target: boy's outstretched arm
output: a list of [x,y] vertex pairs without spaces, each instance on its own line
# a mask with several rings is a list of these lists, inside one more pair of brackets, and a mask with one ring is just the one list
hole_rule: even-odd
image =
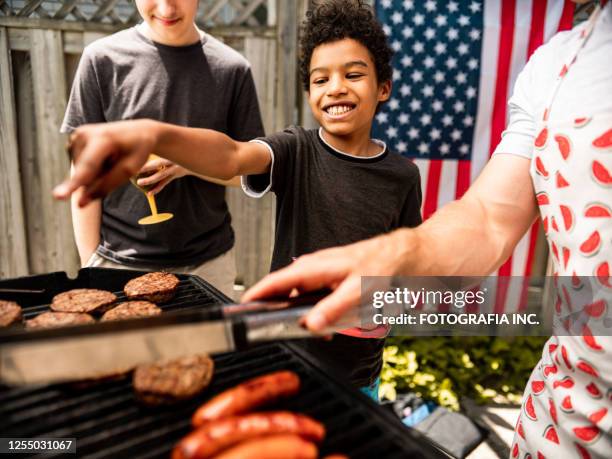
[[71,177],[55,188],[54,194],[57,199],[65,199],[82,186],[83,190],[78,206],[84,206],[92,200],[103,196],[125,182],[132,176],[136,175],[151,153],[168,159],[196,173],[227,180],[237,175],[245,175],[263,173],[269,170],[271,159],[269,153],[265,147],[258,143],[236,142],[224,134],[211,130],[181,127],[150,120],[132,120],[109,123],[86,125],[78,128],[72,133],[70,149],[74,165],[74,172]]

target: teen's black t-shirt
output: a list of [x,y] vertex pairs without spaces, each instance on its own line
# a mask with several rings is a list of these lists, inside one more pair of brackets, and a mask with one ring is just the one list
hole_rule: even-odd
[[[409,160],[384,148],[381,153],[373,157],[357,157],[334,149],[323,140],[319,130],[308,130],[298,127],[291,127],[281,132],[254,141],[264,143],[270,150],[272,160],[271,173],[244,177],[242,181],[245,193],[258,198],[270,190],[276,194],[276,231],[271,270],[275,271],[291,263],[293,258],[322,249],[352,243],[379,235],[401,227],[414,227],[421,223],[421,186],[418,168]],[[310,353],[332,365],[353,384],[358,387],[369,386],[380,373],[384,339],[360,338],[336,334],[331,341],[307,340],[301,343]]]
[[[222,132],[237,140],[249,140],[264,134],[253,79],[248,62],[239,53],[207,34],[197,44],[175,47],[153,42],[141,34],[136,26],[96,41],[86,47],[80,61],[62,128],[62,132],[70,132],[83,124],[143,118],[148,118],[183,126],[209,128]],[[234,238],[229,211],[225,199],[225,187],[191,176],[172,180],[156,197],[159,212],[173,212],[174,218],[162,223],[144,226],[137,223],[140,218],[150,214],[146,196],[129,183],[114,191],[103,200],[100,244],[97,251],[101,256],[122,264],[167,267],[199,264],[221,255],[233,246]],[[215,151],[207,151],[200,154],[214,155]]]

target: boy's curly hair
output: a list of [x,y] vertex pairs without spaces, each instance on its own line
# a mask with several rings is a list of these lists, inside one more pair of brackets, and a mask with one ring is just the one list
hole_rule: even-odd
[[371,7],[362,0],[320,0],[315,2],[313,6],[306,14],[306,19],[302,24],[302,35],[300,41],[300,69],[304,89],[309,92],[309,71],[311,58],[314,50],[319,45],[347,38],[355,39],[368,49],[374,62],[378,82],[382,83],[390,80],[392,76],[391,58],[393,54],[381,25],[375,17]]

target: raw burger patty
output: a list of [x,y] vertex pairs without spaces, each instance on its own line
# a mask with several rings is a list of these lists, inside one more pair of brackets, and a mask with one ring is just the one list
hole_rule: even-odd
[[210,383],[214,369],[214,364],[211,358],[207,355],[202,354],[173,360],[157,362],[152,364],[141,365],[136,368],[133,378],[133,387],[139,399],[148,404],[153,405],[168,403],[192,397],[206,388]]
[[153,303],[146,301],[129,301],[120,304],[112,309],[104,313],[100,321],[109,321],[120,320],[161,315],[162,310]]
[[11,325],[17,323],[21,322],[22,316],[22,312],[21,307],[17,303],[10,301],[6,301],[0,300],[0,327],[6,327]]
[[162,303],[171,300],[175,294],[180,280],[173,274],[161,272],[153,272],[136,278],[131,280],[125,285],[124,290],[127,297],[132,300],[147,300],[156,303]]
[[58,294],[54,297],[50,306],[53,311],[60,312],[82,313],[101,312],[107,310],[110,306],[116,302],[117,298],[113,293],[106,291],[94,289],[75,289]]
[[45,312],[40,314],[33,319],[26,321],[26,328],[47,328],[94,323],[95,321],[91,315],[84,313],[53,312],[52,312]]

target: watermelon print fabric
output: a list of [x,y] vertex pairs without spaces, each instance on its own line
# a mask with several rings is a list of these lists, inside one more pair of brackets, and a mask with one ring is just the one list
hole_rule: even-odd
[[[601,118],[580,117],[568,122],[542,125],[535,142],[535,149],[531,164],[531,172],[544,228],[547,235],[554,268],[553,274],[560,292],[556,305],[557,318],[564,317],[588,303],[589,322],[579,331],[564,330],[563,336],[554,336],[547,342],[540,362],[533,372],[526,388],[511,453],[511,458],[582,458],[612,458],[612,336],[594,336],[591,330],[606,329],[599,321],[605,317],[612,288],[611,268],[612,264],[612,116],[608,115]],[[591,286],[571,285],[573,281],[592,282]],[[566,281],[570,286],[558,285]]]

